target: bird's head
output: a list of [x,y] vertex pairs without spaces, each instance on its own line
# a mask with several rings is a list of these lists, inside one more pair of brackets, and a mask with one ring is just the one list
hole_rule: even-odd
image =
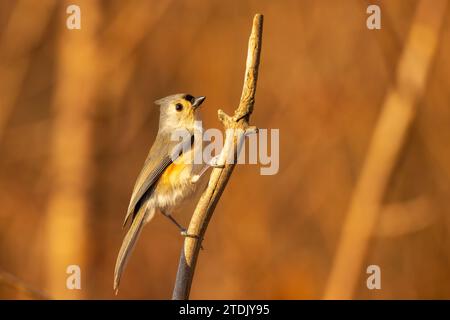
[[195,97],[189,94],[174,94],[158,100],[154,103],[160,106],[160,121],[159,125],[160,131],[165,130],[173,130],[181,128],[185,128],[191,131],[194,127],[195,121],[199,119],[198,109],[205,99],[204,96]]

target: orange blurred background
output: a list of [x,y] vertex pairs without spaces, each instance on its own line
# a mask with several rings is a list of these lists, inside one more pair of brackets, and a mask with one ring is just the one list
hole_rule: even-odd
[[[204,126],[221,128],[216,112],[219,107],[231,114],[239,102],[252,17],[256,13],[265,14],[263,42],[255,109],[250,122],[260,128],[280,128],[280,171],[274,176],[260,176],[258,164],[237,166],[209,224],[192,287],[191,299],[316,299],[324,297],[348,212],[387,93],[396,86],[396,72],[413,26],[420,0],[374,1],[347,0],[239,1],[149,1],[88,0],[70,1],[44,0],[0,0],[0,299],[37,298],[41,294],[51,298],[113,299],[112,281],[115,261],[124,233],[121,227],[133,186],[157,131],[159,110],[152,101],[177,92],[208,96],[203,109]],[[428,50],[428,36],[437,37],[437,45],[429,50],[431,58],[423,90],[414,101],[414,117],[388,180],[359,272],[350,274],[356,282],[352,299],[450,298],[450,210],[448,204],[450,196],[450,10],[448,5],[441,15],[443,25],[424,37],[423,46]],[[117,298],[166,299],[171,296],[183,239],[173,225],[159,214],[144,229],[128,265]],[[66,266],[74,264],[81,266],[82,290],[66,290]],[[366,267],[375,264],[381,267],[382,290],[366,289]],[[77,3],[81,9],[81,30],[66,29],[66,6]],[[367,30],[367,5],[379,4],[382,14],[382,30]],[[200,192],[174,214],[187,226]],[[433,1],[422,7],[432,11]]]

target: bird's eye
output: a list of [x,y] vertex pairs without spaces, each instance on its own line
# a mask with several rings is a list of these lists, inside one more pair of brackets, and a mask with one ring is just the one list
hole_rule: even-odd
[[180,112],[181,111],[183,110],[183,105],[179,103],[178,102],[175,106],[176,111]]

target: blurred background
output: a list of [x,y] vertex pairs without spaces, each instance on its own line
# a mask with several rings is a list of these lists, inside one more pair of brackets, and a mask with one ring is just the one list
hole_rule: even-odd
[[[115,297],[112,288],[114,264],[124,233],[121,227],[133,186],[157,131],[159,110],[152,101],[177,92],[208,96],[203,108],[204,126],[221,128],[216,112],[219,107],[231,114],[240,100],[249,33],[254,13],[265,15],[262,53],[255,108],[250,122],[260,128],[280,128],[280,171],[274,176],[260,176],[259,165],[238,165],[209,224],[190,295],[195,299],[323,299],[334,280],[331,276],[352,202],[370,189],[371,173],[361,174],[370,156],[372,141],[390,90],[408,79],[409,67],[399,83],[397,71],[405,51],[424,52],[404,65],[426,66],[425,77],[403,103],[412,112],[390,169],[384,172],[386,183],[376,188],[382,197],[376,201],[372,225],[364,235],[365,245],[358,249],[363,260],[343,257],[357,271],[349,273],[352,299],[450,298],[450,147],[450,6],[435,7],[437,2],[408,0],[374,1],[349,0],[237,1],[148,1],[88,0],[68,1],[46,0],[0,0],[0,299],[44,298],[94,299],[170,299],[183,239],[173,225],[159,214],[144,230],[123,276],[119,295]],[[81,30],[66,29],[66,7],[72,3],[81,7]],[[66,290],[67,265],[80,265],[82,290]],[[382,290],[366,289],[366,267],[380,265]],[[367,30],[367,5],[380,5],[382,30]],[[199,193],[174,213],[187,226]],[[416,24],[420,40],[407,45]],[[383,136],[381,147],[396,139],[396,135]],[[383,168],[383,151],[376,162]],[[360,183],[369,187],[358,193]]]

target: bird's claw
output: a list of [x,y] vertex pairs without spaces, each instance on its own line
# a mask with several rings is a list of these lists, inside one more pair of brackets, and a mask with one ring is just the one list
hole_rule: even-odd
[[[201,241],[200,237],[198,235],[188,234],[186,229],[185,229],[180,232],[183,237],[187,237],[196,239]],[[201,250],[203,250],[204,249],[202,245],[200,245]]]
[[198,182],[200,178],[200,175],[195,175],[191,177],[191,183],[194,184]]

